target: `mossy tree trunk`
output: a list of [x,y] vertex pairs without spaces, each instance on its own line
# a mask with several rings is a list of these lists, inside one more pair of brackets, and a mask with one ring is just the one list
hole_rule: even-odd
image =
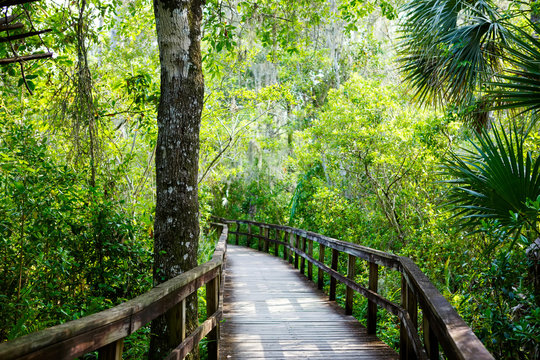
[[[199,217],[197,187],[199,147],[199,132],[204,92],[200,45],[202,9],[203,1],[197,0],[154,0],[154,7],[161,66],[161,96],[158,111],[158,135],[156,155],[156,168],[157,198],[155,219],[154,252],[154,286],[182,273],[196,266],[199,234]],[[181,342],[179,310],[173,308],[169,313],[153,321],[150,349],[150,359],[162,359]],[[197,327],[197,301],[195,295],[186,303],[187,333]]]

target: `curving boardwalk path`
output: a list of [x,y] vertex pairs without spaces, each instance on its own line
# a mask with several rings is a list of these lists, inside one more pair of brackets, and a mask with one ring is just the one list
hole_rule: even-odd
[[223,321],[221,329],[220,355],[222,359],[337,359],[397,359],[399,355],[373,335],[368,335],[365,329],[351,316],[344,315],[344,311],[331,301],[309,281],[285,261],[276,257],[244,247],[228,245],[224,295]]

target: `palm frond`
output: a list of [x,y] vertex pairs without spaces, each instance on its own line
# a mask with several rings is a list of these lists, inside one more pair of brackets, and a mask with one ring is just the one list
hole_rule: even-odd
[[[467,228],[477,226],[480,219],[490,219],[495,220],[503,226],[508,226],[518,230],[520,226],[536,227],[538,213],[527,206],[527,200],[536,200],[540,194],[540,156],[524,151],[524,142],[528,133],[514,126],[510,129],[505,129],[500,125],[493,128],[491,133],[485,130],[476,136],[475,140],[471,141],[472,149],[464,153],[453,153],[446,161],[444,167],[445,173],[452,178],[446,182],[453,185],[451,189],[447,203],[453,208],[461,226]],[[516,225],[515,218],[512,214],[518,214],[520,222]]]
[[511,109],[520,109],[524,112],[532,112],[537,114],[540,108],[540,40],[532,34],[540,34],[540,25],[529,22],[529,26],[523,27],[511,26],[512,30],[512,41],[506,45],[506,54],[504,58],[508,65],[504,72],[494,81],[487,84],[491,86],[487,94],[495,103],[494,110]]
[[400,27],[401,34],[399,46],[399,54],[405,79],[415,91],[415,95],[421,102],[439,105],[447,102],[468,103],[473,96],[474,92],[498,70],[501,64],[500,60],[506,44],[506,28],[500,21],[500,16],[491,2],[458,0],[418,0],[409,2],[403,10],[404,15]]

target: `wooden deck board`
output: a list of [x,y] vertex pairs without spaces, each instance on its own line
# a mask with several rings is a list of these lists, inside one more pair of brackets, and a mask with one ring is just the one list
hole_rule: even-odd
[[344,315],[344,311],[331,301],[310,282],[289,264],[281,259],[248,248],[228,245],[227,264],[225,276],[224,311],[221,330],[220,353],[222,359],[370,359],[397,359],[398,355],[394,351],[375,336],[368,335],[365,328],[351,316]]

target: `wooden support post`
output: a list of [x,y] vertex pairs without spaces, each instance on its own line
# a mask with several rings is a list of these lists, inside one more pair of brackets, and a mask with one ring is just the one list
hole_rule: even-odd
[[257,248],[258,251],[262,251],[263,249],[261,237],[263,234],[263,229],[260,225],[259,227],[259,237],[257,238],[258,242],[257,240],[258,245]]
[[264,251],[267,253],[269,253],[269,228],[264,228]]
[[[335,301],[336,297],[336,286],[337,282],[335,278],[331,276],[330,279],[330,285],[329,298],[331,301]],[[331,267],[333,270],[337,271],[338,265],[338,258],[339,254],[338,250],[332,248],[332,252]]]
[[426,313],[424,313],[423,320],[423,327],[424,343],[427,354],[430,360],[439,360],[439,351],[438,340],[429,323],[428,317]]
[[278,243],[280,240],[280,231],[276,229],[275,230],[275,240],[277,241],[274,245],[274,255],[277,257],[279,257],[279,243]]
[[[299,248],[300,237],[299,235],[295,235],[293,240],[294,242],[294,248],[298,250],[300,247]],[[297,268],[298,268],[299,262],[299,257],[298,253],[295,252],[294,255],[294,267]],[[292,234],[291,235],[292,237]]]
[[[417,300],[415,295],[412,290],[408,285],[405,277],[402,273],[401,286],[401,291],[402,307],[406,310],[410,317],[415,327],[417,327]],[[408,336],[405,325],[402,320],[400,328],[400,359],[405,360],[416,360],[417,358],[413,347],[412,340]],[[417,331],[417,329],[413,329],[413,331]]]
[[123,347],[124,343],[124,339],[122,338],[99,349],[98,350],[98,360],[121,360],[122,358]]
[[236,227],[235,242],[236,245],[239,245],[239,236],[238,232],[240,232],[240,224],[236,223]]
[[249,248],[251,244],[251,240],[252,228],[251,224],[248,224],[248,234],[246,238],[247,244],[246,246]]
[[180,303],[168,310],[166,317],[167,319],[167,325],[170,330],[169,333],[169,344],[174,347],[175,347],[185,339],[186,335],[186,302],[184,298]]
[[[376,334],[377,322],[377,305],[375,302],[368,300],[367,319],[367,328],[368,334]],[[378,291],[378,264],[371,262],[369,264],[369,290],[376,292]]]
[[[221,277],[217,276],[206,284],[206,305],[207,315],[210,316],[216,312],[219,308],[219,286],[220,278]],[[211,330],[206,337],[208,341],[208,360],[215,360],[219,359],[219,345],[218,343],[220,335],[220,323],[216,322],[216,327]]]
[[[407,285],[407,311],[410,316],[414,326],[414,332],[417,332],[418,328],[418,312],[417,299],[411,287]],[[413,341],[409,341],[408,345],[409,347],[408,351],[409,355],[409,359],[416,360],[417,358],[412,342]]]
[[[353,311],[354,293],[355,293],[353,289],[348,287],[347,286],[346,293],[346,302],[345,311],[346,315],[351,315]],[[353,281],[355,277],[356,273],[356,257],[353,255],[348,254],[348,267],[347,278]]]
[[[308,261],[308,279],[311,281],[313,281],[313,265],[311,261]],[[313,240],[307,240],[308,242],[308,255],[311,257],[313,257]]]
[[[300,264],[300,271],[304,276],[305,274],[305,261],[306,261],[304,257],[301,257]],[[306,252],[306,244],[307,240],[304,238],[300,238],[302,250],[305,254]]]
[[[405,322],[401,320],[400,327],[400,344],[399,348],[400,360],[409,360],[408,347],[409,349],[409,339],[407,334]],[[407,307],[407,283],[405,278],[402,274],[401,279],[401,304],[406,311]]]
[[293,264],[294,258],[294,253],[293,249],[295,249],[296,248],[295,243],[295,236],[292,232],[290,233],[289,234],[289,240],[288,242],[290,246],[288,258],[289,263],[292,264]]
[[[324,286],[324,272],[320,267],[318,270],[318,289],[322,290]],[[318,258],[319,262],[323,263],[324,265],[325,257],[325,246],[321,244],[319,244],[319,254]]]
[[282,239],[283,245],[283,258],[286,262],[287,261],[288,255],[288,249],[286,244],[288,243],[287,236],[287,234],[284,230]]

